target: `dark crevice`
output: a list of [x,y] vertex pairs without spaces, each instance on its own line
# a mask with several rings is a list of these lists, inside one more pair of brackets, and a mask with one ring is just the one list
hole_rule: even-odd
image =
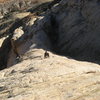
[[57,44],[58,40],[58,35],[57,30],[58,32],[58,27],[59,27],[54,14],[51,14],[48,16],[49,20],[48,21],[50,22],[46,22],[44,25],[44,30],[50,40],[52,46],[52,50],[53,52],[57,52],[57,46],[58,42]]
[[11,49],[11,41],[10,41],[13,35],[13,32],[14,30],[22,25],[23,25],[23,20],[21,20],[17,19],[13,24],[8,31],[3,34],[0,35],[0,38],[4,37],[6,34],[6,36],[9,35],[9,37],[4,40],[2,45],[0,49],[0,70],[5,69],[7,66],[8,56]]
[[10,37],[6,39],[5,39],[0,49],[0,70],[4,69],[4,67],[5,69],[7,65],[8,55],[11,48],[11,44],[10,41],[11,37]]

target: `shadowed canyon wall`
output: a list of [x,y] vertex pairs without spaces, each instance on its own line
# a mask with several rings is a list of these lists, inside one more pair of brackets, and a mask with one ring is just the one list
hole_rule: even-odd
[[[50,40],[51,44],[51,47],[48,49],[58,54],[73,58],[79,60],[91,61],[92,62],[99,63],[100,55],[100,1],[96,0],[63,0],[58,3],[59,0],[57,0],[53,7],[47,9],[44,14],[39,15],[38,17],[40,16],[44,18],[40,19],[38,18],[35,23],[31,25],[31,26],[27,24],[29,22],[25,22],[19,25],[20,26],[22,26],[24,31],[28,34],[33,37],[32,40],[32,41],[36,41],[31,44],[31,45],[35,45],[35,48],[43,48],[47,45],[43,42],[45,41],[45,42]],[[49,36],[46,39],[45,35]],[[21,19],[23,20],[22,22],[25,20]],[[28,47],[29,48],[30,44]],[[28,17],[27,18],[28,20]],[[33,35],[34,34],[36,35]]]
[[50,21],[54,23],[52,25],[53,29],[52,34],[51,34],[54,40],[53,41],[53,45],[54,43],[57,44],[53,47],[55,47],[57,52],[60,54],[67,56],[73,57],[77,59],[91,61],[95,61],[95,60],[99,61],[100,59],[100,1],[96,0],[62,0],[59,4],[54,6],[51,10],[52,19],[54,19]]

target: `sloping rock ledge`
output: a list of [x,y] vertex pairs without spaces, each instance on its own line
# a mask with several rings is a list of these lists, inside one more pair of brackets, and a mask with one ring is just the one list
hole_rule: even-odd
[[[0,100],[68,100],[99,100],[100,96],[100,65],[92,63],[73,60],[63,56],[59,56],[54,53],[63,54],[65,53],[66,56],[81,58],[80,57],[84,58],[88,58],[91,53],[92,53],[91,57],[90,58],[96,57],[97,61],[99,57],[97,56],[96,55],[99,54],[99,38],[96,39],[96,40],[92,37],[98,37],[99,30],[100,30],[98,20],[99,12],[98,8],[99,8],[97,0],[87,0],[84,2],[80,2],[80,0],[62,0],[61,2],[53,6],[53,7],[43,14],[39,16],[35,16],[34,14],[30,14],[30,15],[22,19],[24,23],[18,27],[18,28],[13,31],[13,36],[10,38],[14,40],[14,42],[15,46],[11,48],[11,49],[8,55],[9,59],[7,61],[7,68],[1,71],[0,72]],[[47,50],[49,54],[49,58],[44,58],[45,49],[46,50]],[[97,8],[92,8],[91,13],[88,13],[89,8],[93,7],[93,5]],[[93,21],[95,23],[94,28],[89,24]],[[95,15],[96,19],[94,19],[93,14],[94,16],[93,10],[96,11]],[[20,60],[15,53],[17,52],[20,57]],[[93,28],[92,30],[93,34],[91,35],[90,36],[91,28]],[[85,31],[85,25],[87,25],[87,30],[89,31]],[[96,45],[93,45],[89,46],[89,44],[87,43],[92,43]],[[88,48],[83,49],[84,45]],[[83,14],[85,19],[79,19],[83,17]],[[93,51],[89,51],[92,47]],[[78,54],[78,52],[81,52],[82,50],[82,56],[81,53]],[[70,13],[66,13],[66,9],[68,12]],[[75,23],[78,21],[80,23]],[[89,42],[84,42],[85,40]],[[82,41],[83,42],[79,42],[79,40]],[[84,54],[88,54],[86,55],[84,57]],[[69,26],[67,25],[69,22]],[[22,33],[22,35],[20,34],[18,33]],[[67,42],[65,41],[67,38]],[[74,44],[79,43],[76,45]],[[96,53],[98,54],[94,55]],[[85,3],[86,5],[83,4]],[[79,26],[76,25],[78,24]],[[17,32],[18,34],[15,33]],[[74,50],[79,50],[77,51]],[[90,52],[89,54],[87,53]],[[78,56],[75,55],[77,54]],[[81,36],[81,40],[80,39]]]

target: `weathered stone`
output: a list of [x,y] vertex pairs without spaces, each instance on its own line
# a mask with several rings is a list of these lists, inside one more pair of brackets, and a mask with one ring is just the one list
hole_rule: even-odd
[[4,17],[1,13],[0,11],[0,19],[2,19]]
[[[99,100],[100,94],[100,66],[96,64],[85,62],[81,62],[66,58],[67,57],[63,57],[55,55],[49,52],[49,56],[51,57],[44,59],[43,56],[45,51],[40,49],[33,49],[29,52],[28,50],[27,55],[28,59],[24,59],[23,62],[19,63],[12,67],[4,70],[0,72],[0,82],[0,86],[7,87],[3,89],[1,88],[2,91],[0,91],[0,99],[3,100],[37,100],[35,99],[42,100],[67,100],[65,99],[72,100],[83,100],[81,99],[90,100]],[[33,58],[29,57],[32,56],[33,56]]]
[[[51,12],[48,17],[48,19],[51,14],[51,18],[48,22],[52,21],[53,24],[50,26],[49,24],[49,29],[48,27],[49,32],[46,33],[51,35],[48,35],[52,37],[52,39],[50,40],[55,41],[55,46],[53,41],[53,44],[57,52],[60,54],[68,56],[73,57],[80,60],[96,61],[99,62],[100,56],[100,42],[99,44],[100,38],[99,39],[100,29],[100,8],[99,3],[95,0],[89,1],[91,0],[62,0],[59,4],[55,5],[51,10]],[[52,30],[50,34],[50,31],[51,30],[49,30],[52,26]],[[47,24],[45,27],[47,28]]]
[[29,9],[27,8],[32,8],[34,5],[34,7],[40,5],[40,4],[53,1],[54,0],[6,0],[8,1],[4,0],[0,0],[0,10],[3,14],[4,15],[10,12],[20,11],[27,10]]
[[17,18],[21,19],[28,16],[30,13],[31,12],[25,12],[23,13],[18,13],[13,15],[14,18]]
[[[83,0],[83,2],[80,0],[62,0],[61,2],[55,5],[50,9],[49,9],[44,13],[39,16],[30,15],[20,20],[22,29],[16,29],[19,33],[20,41],[16,42],[22,45],[17,45],[18,51],[22,58],[22,62],[18,62],[12,50],[10,50],[9,54],[9,58],[7,61],[7,65],[9,68],[0,71],[0,100],[99,100],[100,96],[100,65],[92,63],[79,61],[62,56],[58,56],[56,53],[66,55],[64,56],[74,57],[80,60],[81,59],[85,60],[94,61],[99,59],[99,39],[100,24],[99,21],[99,8],[97,0]],[[44,55],[46,50],[48,51],[49,57],[44,59]],[[24,32],[23,36],[20,33]]]

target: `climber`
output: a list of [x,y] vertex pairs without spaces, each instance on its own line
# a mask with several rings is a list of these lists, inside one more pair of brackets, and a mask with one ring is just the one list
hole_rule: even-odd
[[48,58],[49,57],[49,53],[46,51],[45,50],[44,57],[44,58]]

